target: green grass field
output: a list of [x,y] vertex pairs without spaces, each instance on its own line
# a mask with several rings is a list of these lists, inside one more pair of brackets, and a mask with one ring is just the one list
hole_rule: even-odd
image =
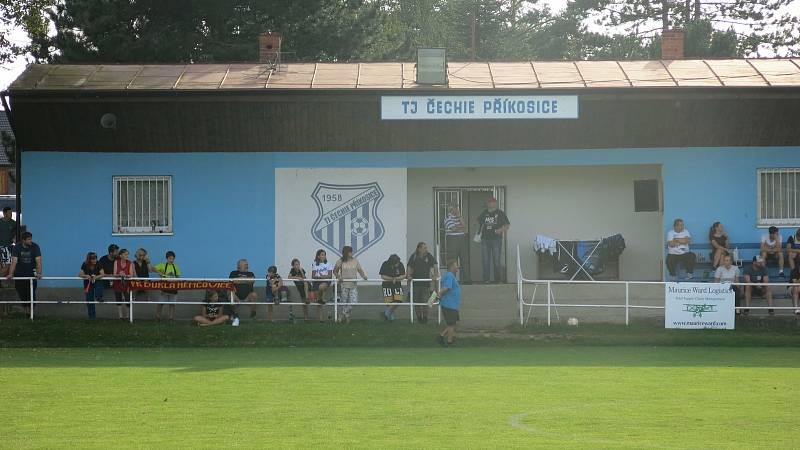
[[[211,336],[232,336],[233,329],[201,330],[183,324],[168,328],[143,323],[126,329],[114,324],[32,324],[0,322],[0,448],[240,447],[329,448],[789,448],[800,444],[800,354],[796,329],[749,332],[766,340],[772,335],[780,347],[733,347],[749,333],[693,333],[700,346],[638,346],[639,337],[654,335],[669,343],[673,333],[608,327],[608,336],[630,335],[611,346],[576,344],[581,334],[604,334],[602,327],[577,332],[566,330],[548,340],[465,338],[454,348],[444,349],[426,344],[437,327],[382,327],[356,324],[350,328],[282,325],[241,328],[257,344],[249,348],[197,347]],[[120,340],[134,335],[173,338],[175,346],[194,342],[194,347],[121,347]],[[306,333],[312,345],[320,334],[328,345],[294,346],[277,337]],[[88,347],[74,342],[81,329],[88,336],[101,334],[111,347]],[[352,340],[374,336],[375,345],[341,345],[345,336]],[[53,347],[60,333],[69,347]],[[398,331],[407,331],[412,338],[392,339]],[[720,340],[718,346],[701,345],[710,337]],[[330,344],[330,336],[340,336],[340,345]],[[62,334],[73,329],[72,339]]]

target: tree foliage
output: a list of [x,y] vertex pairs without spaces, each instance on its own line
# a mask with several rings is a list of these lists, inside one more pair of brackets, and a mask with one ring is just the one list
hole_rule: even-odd
[[687,57],[744,56],[765,50],[794,55],[799,43],[798,19],[784,10],[792,0],[687,0],[678,3],[647,0],[570,0],[563,10],[553,11],[539,0],[135,0],[0,0],[0,25],[24,28],[32,39],[31,46],[21,46],[0,35],[0,61],[8,61],[16,55],[30,53],[37,62],[222,62],[254,60],[257,54],[257,35],[264,31],[279,31],[284,37],[284,60],[344,61],[353,60],[411,60],[417,47],[446,47],[452,60],[593,59],[657,58],[660,52],[659,33],[664,5],[668,5],[668,25],[685,29]]

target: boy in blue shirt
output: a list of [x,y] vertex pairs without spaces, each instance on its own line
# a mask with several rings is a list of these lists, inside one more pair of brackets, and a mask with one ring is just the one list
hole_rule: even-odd
[[454,344],[456,333],[455,327],[459,317],[459,312],[461,300],[461,292],[459,283],[456,276],[459,271],[459,266],[457,261],[450,261],[448,264],[448,270],[442,278],[441,284],[441,288],[437,295],[439,299],[439,304],[447,326],[440,334],[437,339],[440,345],[447,347]]

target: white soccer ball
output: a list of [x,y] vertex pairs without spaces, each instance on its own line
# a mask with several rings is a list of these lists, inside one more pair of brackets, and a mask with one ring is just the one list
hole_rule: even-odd
[[356,217],[351,223],[351,232],[357,236],[362,236],[368,233],[369,229],[369,219],[362,217]]
[[576,318],[572,317],[567,320],[567,324],[570,326],[578,326],[579,324],[579,320]]

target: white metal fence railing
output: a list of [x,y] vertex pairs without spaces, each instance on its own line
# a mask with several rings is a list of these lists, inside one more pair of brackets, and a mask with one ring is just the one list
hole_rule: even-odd
[[[660,281],[644,281],[604,280],[600,281],[592,280],[541,280],[525,278],[522,272],[520,250],[517,246],[516,264],[517,268],[517,299],[520,325],[526,325],[532,316],[534,307],[546,307],[547,326],[551,325],[553,311],[558,316],[558,308],[589,308],[624,309],[625,324],[630,325],[630,311],[639,309],[664,310],[665,305],[641,305],[631,304],[631,286],[641,286],[648,285],[665,286],[668,282]],[[621,286],[624,290],[624,294],[619,296],[621,303],[600,304],[596,303],[555,303],[553,287],[560,285]],[[781,307],[777,306],[752,306],[740,305],[735,306],[735,310],[796,310],[794,306]],[[545,291],[546,302],[536,304],[536,295],[541,285]],[[768,288],[781,287],[800,286],[794,283],[775,283],[771,282],[766,285]],[[524,288],[527,284],[535,286],[530,301],[526,301]],[[732,286],[754,286],[765,287],[764,283],[752,283],[736,282],[738,283],[728,283]]]
[[[294,286],[294,282],[317,283],[328,283],[333,292],[330,299],[323,303],[296,301],[281,302],[267,301],[257,301],[253,302],[238,300],[234,290],[229,291],[229,299],[225,301],[217,301],[222,305],[272,305],[299,306],[316,304],[322,307],[333,307],[333,319],[338,322],[339,306],[346,304],[339,301],[340,283],[347,282],[355,282],[359,285],[373,286],[382,284],[386,280],[380,279],[304,279],[282,278],[281,280],[286,288]],[[86,279],[78,277],[15,277],[8,280],[28,281],[29,301],[15,300],[1,300],[0,304],[23,305],[30,307],[30,319],[34,320],[35,305],[54,304],[66,305],[71,304],[114,304],[119,303],[115,300],[103,301],[95,301],[63,299],[59,300],[37,300],[35,286],[39,283],[49,281],[81,281],[81,286]],[[426,283],[437,282],[437,290],[440,279],[406,279],[400,283],[407,286],[407,301],[387,303],[383,301],[369,301],[350,304],[354,307],[369,306],[388,306],[409,307],[410,322],[414,323],[415,316],[414,307],[428,306],[428,299],[414,299],[414,283]],[[129,307],[129,321],[134,322],[134,305],[205,305],[206,301],[165,301],[157,300],[137,301],[134,294],[138,289],[131,288],[125,293],[129,299],[120,303]],[[244,279],[216,278],[139,278],[131,277],[123,280],[182,282],[186,281],[219,282],[240,282]],[[247,278],[246,283],[252,282],[255,288],[256,283],[261,283],[261,287],[270,288],[266,284],[269,280],[265,278]],[[104,277],[95,281],[102,283],[107,281],[122,280],[118,277]],[[437,322],[441,323],[441,311],[437,300],[433,304],[438,310]],[[71,286],[57,286],[61,288],[68,288]],[[160,288],[152,291],[159,292]],[[197,290],[186,290],[189,292]]]

